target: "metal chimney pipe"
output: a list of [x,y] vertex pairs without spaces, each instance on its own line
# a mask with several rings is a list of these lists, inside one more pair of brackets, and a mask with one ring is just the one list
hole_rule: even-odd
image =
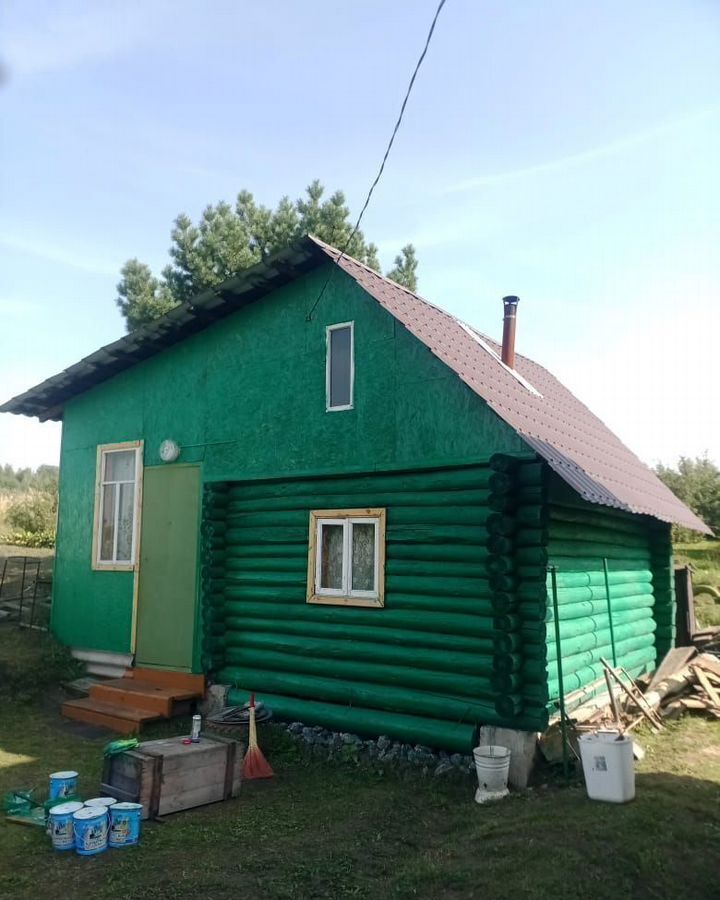
[[510,368],[514,370],[515,364],[515,343],[517,306],[520,299],[516,296],[507,296],[503,298],[504,312],[503,328],[502,351],[501,356],[502,362]]

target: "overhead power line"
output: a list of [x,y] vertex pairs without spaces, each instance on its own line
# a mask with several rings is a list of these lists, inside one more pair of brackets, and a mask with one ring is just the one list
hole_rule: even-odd
[[[447,0],[440,0],[432,20],[423,49],[418,59],[409,82],[397,119],[377,173],[371,185],[352,232],[343,246],[336,262],[339,263],[359,229],[364,214],[367,209],[374,191],[383,174],[386,163],[403,119],[407,104],[420,68],[425,58],[431,42],[438,18]],[[306,320],[310,321],[314,312],[321,300],[324,294],[334,270],[334,268],[325,281],[312,307],[306,316]]]

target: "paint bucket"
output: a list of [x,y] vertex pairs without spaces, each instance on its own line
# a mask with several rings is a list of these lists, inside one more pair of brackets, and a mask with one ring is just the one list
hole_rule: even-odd
[[482,803],[488,800],[499,799],[508,794],[507,784],[509,771],[511,752],[508,748],[495,745],[481,745],[473,749],[473,754],[478,780],[478,787],[475,797],[476,802]]
[[135,845],[139,842],[142,814],[142,804],[129,802],[115,803],[109,810],[110,826],[108,843],[111,848],[118,848]]
[[73,824],[76,850],[79,855],[92,855],[102,852],[107,849],[108,835],[108,813],[106,808],[97,806],[93,807],[84,806],[73,814]]
[[56,799],[61,802],[76,795],[77,789],[78,773],[75,771],[62,771],[50,774],[49,779],[49,799]]
[[98,797],[86,800],[84,804],[87,807],[94,806],[108,808],[117,803],[118,802],[116,798],[108,797]]
[[48,820],[48,833],[51,839],[53,849],[61,851],[74,849],[73,814],[82,808],[82,803],[76,801],[59,804],[50,809]]

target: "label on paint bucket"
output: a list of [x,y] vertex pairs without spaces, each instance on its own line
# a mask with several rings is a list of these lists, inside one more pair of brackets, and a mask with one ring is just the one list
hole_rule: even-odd
[[89,807],[85,806],[73,814],[73,824],[75,840],[75,847],[78,854],[83,855],[90,855],[104,851],[107,847],[108,835],[108,816],[107,809],[103,807]]
[[139,841],[142,815],[142,805],[137,803],[124,802],[117,803],[110,808],[110,828],[108,842],[110,847],[116,848],[135,845]]
[[70,770],[50,774],[49,779],[49,798],[61,800],[74,796],[77,792],[78,772]]
[[57,850],[72,850],[74,846],[73,814],[83,807],[80,802],[66,802],[52,807],[49,812],[48,825],[48,831],[53,848]]

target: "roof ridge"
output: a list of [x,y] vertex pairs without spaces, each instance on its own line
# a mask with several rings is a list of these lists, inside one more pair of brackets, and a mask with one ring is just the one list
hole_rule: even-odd
[[342,258],[362,268],[372,276],[404,292],[414,299],[434,309],[443,315],[452,319],[456,318],[451,313],[429,300],[383,274],[373,269],[365,263],[347,253],[336,248],[319,238],[315,235],[308,233],[307,237],[318,245],[330,256],[337,254],[335,261],[339,266]]

